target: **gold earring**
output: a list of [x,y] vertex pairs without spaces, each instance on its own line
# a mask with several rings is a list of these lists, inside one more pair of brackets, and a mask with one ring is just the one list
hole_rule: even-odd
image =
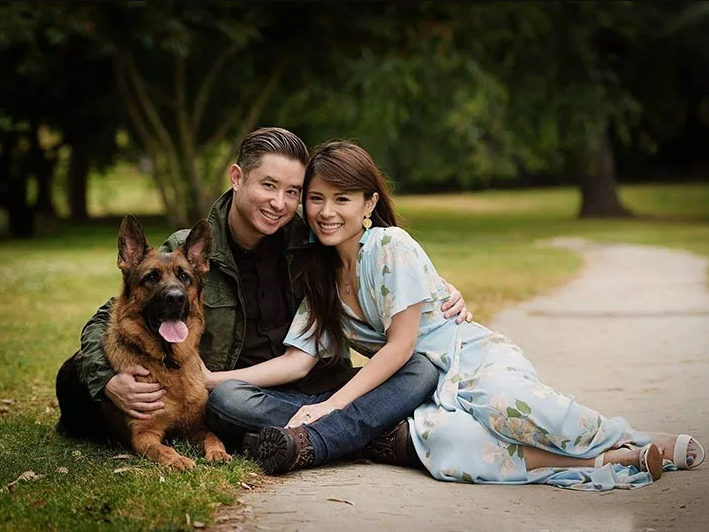
[[364,218],[362,224],[365,229],[366,230],[370,229],[372,225],[372,222],[370,218],[371,217],[371,213],[366,213]]

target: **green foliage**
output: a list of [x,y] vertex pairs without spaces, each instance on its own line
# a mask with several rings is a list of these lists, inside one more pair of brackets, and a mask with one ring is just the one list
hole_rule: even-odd
[[[147,155],[157,190],[173,225],[183,226],[203,215],[226,183],[226,171],[244,134],[259,125],[279,124],[294,130],[311,144],[333,137],[357,138],[396,181],[400,192],[473,189],[523,182],[570,183],[597,171],[605,138],[638,158],[666,156],[677,163],[702,158],[709,134],[706,71],[709,65],[703,46],[709,26],[706,7],[689,3],[616,2],[374,3],[216,3],[112,2],[99,5],[88,3],[8,3],[0,6],[0,65],[13,75],[0,91],[0,131],[11,129],[32,144],[32,121],[55,128],[92,166],[107,160],[115,149],[114,132],[118,122],[131,131],[133,151]],[[16,151],[14,138],[0,140]]]

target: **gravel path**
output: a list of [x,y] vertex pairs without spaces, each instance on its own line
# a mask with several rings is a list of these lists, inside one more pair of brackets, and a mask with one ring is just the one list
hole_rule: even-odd
[[[584,257],[586,265],[575,280],[555,291],[500,313],[490,327],[508,335],[524,348],[545,382],[607,415],[622,415],[640,429],[689,432],[709,445],[709,291],[706,283],[707,261],[687,252],[632,245],[602,245],[574,239],[557,239],[552,243],[575,250]],[[668,473],[658,482],[641,490],[582,493],[545,486],[500,486],[455,484],[435,481],[422,472],[373,464],[345,464],[293,473],[250,492],[234,507],[224,509],[217,514],[217,529],[298,531],[421,530],[638,530],[709,530],[709,461],[697,470]]]

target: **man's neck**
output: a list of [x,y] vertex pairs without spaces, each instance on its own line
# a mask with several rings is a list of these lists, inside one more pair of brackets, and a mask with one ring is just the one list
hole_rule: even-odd
[[234,209],[230,209],[227,223],[229,232],[234,242],[244,249],[249,250],[255,249],[263,239],[263,235],[256,235],[246,232],[244,227],[239,222],[236,213]]

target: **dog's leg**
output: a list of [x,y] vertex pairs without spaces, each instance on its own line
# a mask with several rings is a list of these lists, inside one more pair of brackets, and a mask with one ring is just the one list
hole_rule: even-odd
[[162,444],[162,439],[164,435],[155,431],[142,431],[133,434],[132,441],[134,450],[140,454],[153,459],[165,465],[181,471],[194,469],[196,463],[189,458],[179,454],[172,448]]
[[198,444],[202,445],[205,455],[205,459],[209,462],[228,462],[232,460],[232,457],[227,452],[223,443],[213,432],[209,431],[205,425],[203,425],[194,431],[193,441]]

